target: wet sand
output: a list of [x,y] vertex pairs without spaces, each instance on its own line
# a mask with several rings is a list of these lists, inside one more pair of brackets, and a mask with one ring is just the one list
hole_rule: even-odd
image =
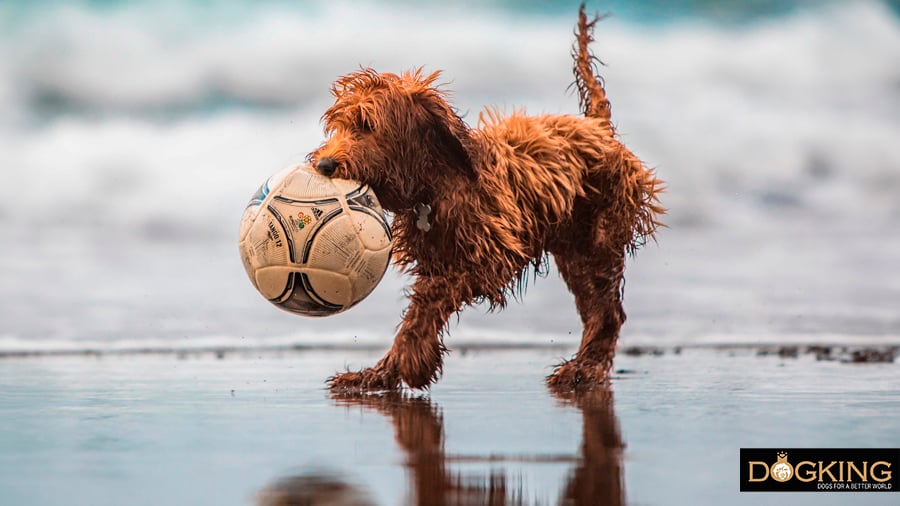
[[828,352],[807,346],[623,348],[616,359],[617,373],[610,390],[579,397],[552,396],[541,382],[555,361],[572,351],[564,348],[457,349],[447,360],[444,379],[427,395],[391,395],[350,398],[332,397],[323,387],[323,379],[336,370],[369,364],[380,356],[377,350],[283,350],[18,357],[0,360],[0,497],[9,505],[198,504],[286,504],[285,497],[343,504],[784,504],[897,504],[893,493],[739,493],[738,455],[741,447],[897,447],[900,412],[900,365],[895,361],[854,363],[854,349],[835,347]]

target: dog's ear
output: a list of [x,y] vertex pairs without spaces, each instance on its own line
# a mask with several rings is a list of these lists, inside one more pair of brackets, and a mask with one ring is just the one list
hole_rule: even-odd
[[431,130],[428,141],[434,145],[450,167],[458,168],[460,173],[474,180],[477,176],[476,165],[478,161],[470,130],[463,121],[444,100],[436,100],[434,96],[421,95],[419,103],[425,108],[427,116],[426,121]]

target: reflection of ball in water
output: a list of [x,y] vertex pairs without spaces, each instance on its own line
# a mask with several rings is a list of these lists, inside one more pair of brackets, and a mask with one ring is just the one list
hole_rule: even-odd
[[392,244],[390,230],[374,192],[369,187],[353,181],[328,178],[313,172],[307,164],[288,168],[268,179],[252,198],[245,211],[240,224],[239,248],[243,264],[253,284],[263,296],[282,309],[308,316],[325,316],[346,310],[365,298],[381,280],[389,263]]
[[780,462],[772,466],[771,472],[772,476],[778,481],[782,482],[786,481],[791,477],[792,471],[791,467],[787,463]]
[[362,506],[374,506],[365,490],[348,483],[336,475],[322,474],[312,474],[285,478],[266,487],[257,494],[257,506],[323,505]]

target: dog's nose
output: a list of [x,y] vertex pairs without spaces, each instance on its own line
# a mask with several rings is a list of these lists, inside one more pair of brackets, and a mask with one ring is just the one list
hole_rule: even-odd
[[330,177],[335,171],[337,167],[336,163],[333,159],[329,158],[321,158],[317,163],[316,167],[319,172],[325,176]]

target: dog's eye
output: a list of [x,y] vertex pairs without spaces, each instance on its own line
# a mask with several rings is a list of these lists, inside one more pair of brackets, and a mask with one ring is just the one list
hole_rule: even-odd
[[374,130],[372,124],[369,119],[362,119],[359,124],[359,128],[362,133],[370,133]]

